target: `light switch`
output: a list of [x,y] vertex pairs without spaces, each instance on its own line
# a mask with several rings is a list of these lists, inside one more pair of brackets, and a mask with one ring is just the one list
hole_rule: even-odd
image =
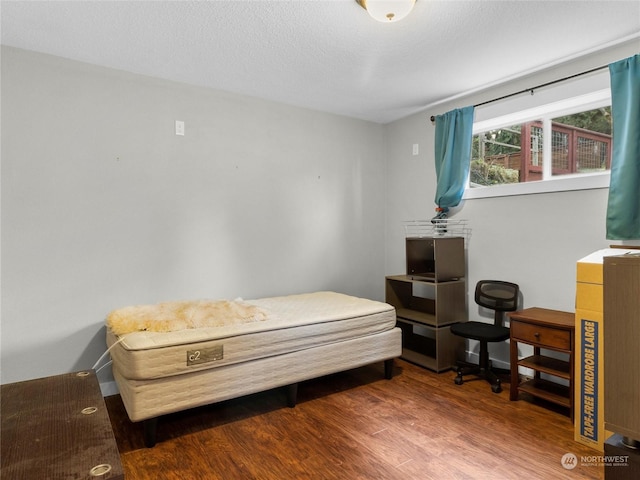
[[419,154],[419,144],[413,144],[413,154],[414,156]]
[[184,121],[180,121],[176,120],[175,125],[175,134],[177,135],[184,136],[185,134],[185,126]]

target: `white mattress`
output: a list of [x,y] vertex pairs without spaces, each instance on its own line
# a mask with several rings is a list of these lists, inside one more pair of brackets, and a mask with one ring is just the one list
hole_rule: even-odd
[[[267,313],[267,320],[236,325],[182,330],[168,333],[148,332],[136,332],[118,337],[108,330],[107,339],[117,376],[131,380],[144,380],[157,379],[221,367],[305,350],[316,347],[374,335],[391,330],[396,326],[395,308],[385,303],[332,292],[317,292],[308,294],[284,296],[245,301],[259,307]],[[191,361],[198,352],[202,353],[201,361]]]
[[115,367],[114,375],[118,383],[122,399],[130,419],[135,422],[148,419],[198,406],[205,405],[298,382],[400,356],[402,351],[401,329],[394,328],[385,332],[266,358],[192,372],[180,375],[150,380],[130,380],[123,377]]

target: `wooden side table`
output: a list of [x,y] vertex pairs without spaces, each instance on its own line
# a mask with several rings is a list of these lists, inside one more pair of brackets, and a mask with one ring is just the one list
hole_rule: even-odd
[[[519,392],[525,392],[529,394],[568,408],[570,416],[573,420],[574,404],[574,372],[575,314],[566,312],[535,307],[515,312],[510,314],[510,353],[511,373],[510,400],[517,400]],[[518,360],[518,343],[524,343],[534,346],[534,355]],[[519,376],[519,366],[530,368],[535,372],[533,379],[521,383]],[[541,349],[550,350],[565,353],[566,361],[541,354]],[[547,379],[541,378],[541,373],[568,381],[569,386]]]
[[86,371],[3,385],[0,390],[1,406],[1,458],[0,477],[8,479],[70,479],[123,480],[124,476],[119,454],[105,403],[94,371]]

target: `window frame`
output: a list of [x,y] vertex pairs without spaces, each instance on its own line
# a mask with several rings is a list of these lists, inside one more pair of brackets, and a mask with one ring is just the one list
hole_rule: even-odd
[[[472,136],[483,132],[504,128],[517,124],[538,120],[543,123],[543,158],[551,158],[551,119],[558,117],[582,112],[611,105],[611,95],[610,88],[604,88],[588,93],[513,112],[479,121],[474,122]],[[471,187],[468,176],[463,199],[484,198],[591,189],[602,188],[608,188],[610,181],[610,171],[587,173],[579,173],[553,176],[551,172],[552,162],[543,162],[543,180],[527,182],[478,187]]]

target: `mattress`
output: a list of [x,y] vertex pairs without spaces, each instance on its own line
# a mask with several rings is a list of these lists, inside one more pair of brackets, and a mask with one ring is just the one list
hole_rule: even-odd
[[150,380],[131,380],[123,377],[116,366],[114,375],[119,387],[121,396],[129,417],[134,423],[167,414],[271,389],[397,357],[402,354],[401,329],[394,328],[380,333],[255,360]]
[[107,329],[107,339],[114,365],[114,373],[122,380],[140,381],[158,379],[229,366],[282,355],[383,333],[394,329],[396,320],[394,307],[384,303],[332,292],[316,292],[307,294],[283,296],[244,301],[262,309],[267,315],[264,321],[214,327],[195,328],[163,333],[144,331],[125,334],[119,337]]

